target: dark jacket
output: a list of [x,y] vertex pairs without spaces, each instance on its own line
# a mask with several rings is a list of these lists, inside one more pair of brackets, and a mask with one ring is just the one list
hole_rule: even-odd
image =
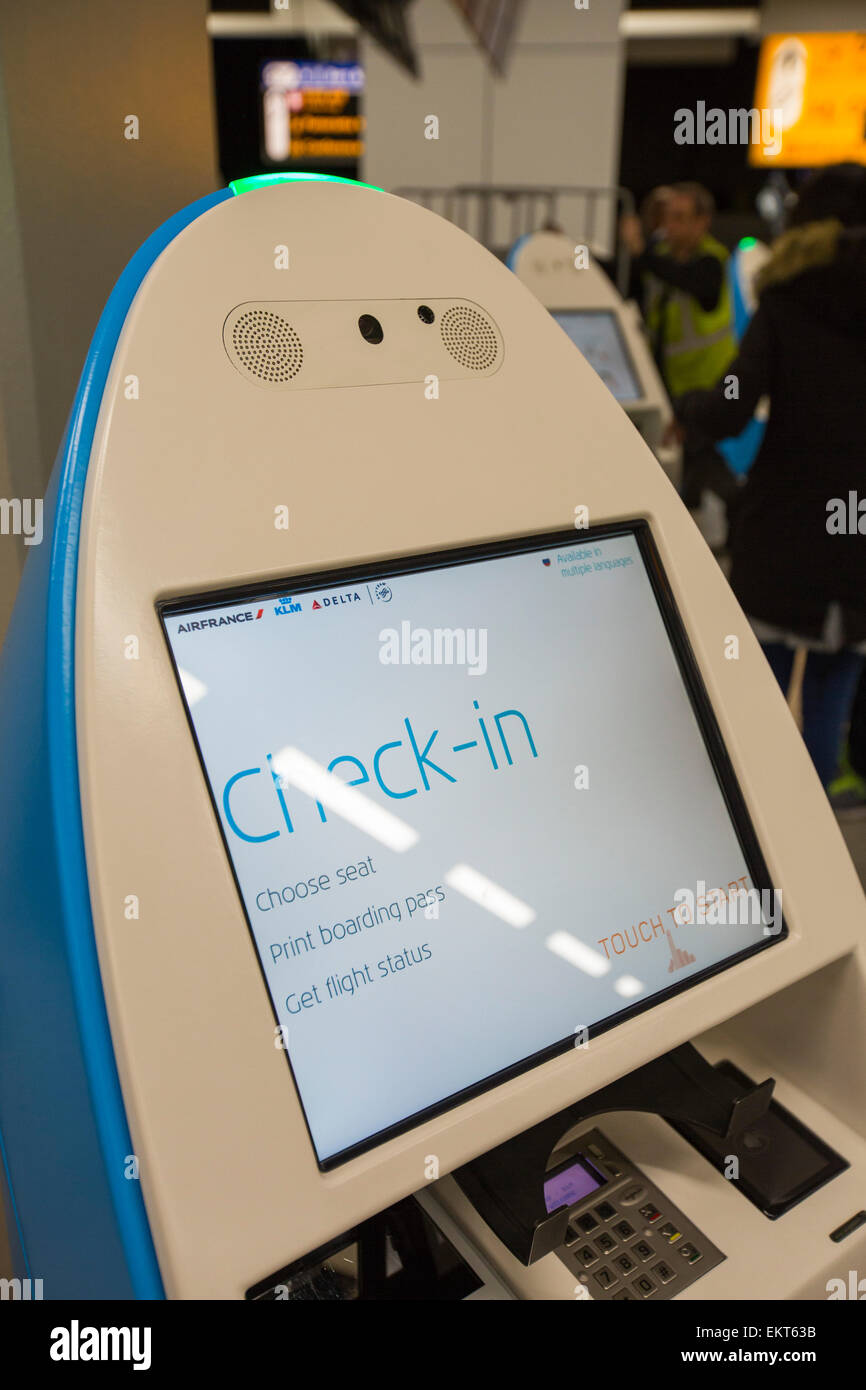
[[[763,395],[770,397],[770,417],[760,451],[734,508],[730,530],[731,586],[747,615],[809,638],[819,638],[830,603],[840,604],[846,643],[866,641],[866,227],[844,231],[838,222],[820,222],[793,229],[780,239],[759,278],[760,300],[737,357],[716,389],[691,393],[678,403],[678,417],[693,441],[716,440],[740,433]],[[828,529],[842,509],[853,510],[855,533],[835,534]],[[862,535],[856,531],[858,501],[863,500]],[[731,377],[738,381],[738,399],[728,399]]]

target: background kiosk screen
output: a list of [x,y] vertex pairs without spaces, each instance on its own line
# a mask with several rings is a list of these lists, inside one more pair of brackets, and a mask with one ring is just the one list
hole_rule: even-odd
[[160,611],[217,815],[319,1162],[330,1164],[569,1047],[753,950],[773,944],[782,935],[765,869],[645,522],[578,532],[573,531],[298,579],[278,590],[237,591],[160,604]]
[[640,400],[643,394],[614,312],[609,310],[557,311],[553,316],[618,401],[629,402]]

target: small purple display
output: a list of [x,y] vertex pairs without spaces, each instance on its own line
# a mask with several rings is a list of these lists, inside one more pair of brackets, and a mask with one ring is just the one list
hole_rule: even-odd
[[546,1210],[549,1214],[560,1207],[573,1205],[589,1194],[602,1186],[603,1180],[597,1176],[589,1166],[581,1161],[575,1163],[546,1180],[544,1184],[544,1198]]

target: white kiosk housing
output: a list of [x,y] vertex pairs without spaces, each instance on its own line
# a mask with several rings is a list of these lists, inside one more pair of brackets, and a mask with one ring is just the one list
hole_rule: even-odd
[[[346,1278],[368,1220],[414,1194],[468,1266],[479,1297],[812,1298],[865,1259],[866,1079],[863,894],[825,795],[749,625],[670,483],[605,386],[527,287],[461,231],[412,203],[342,181],[276,181],[211,200],[135,268],[113,344],[99,339],[105,389],[79,399],[61,464],[50,551],[66,582],[47,593],[28,580],[0,679],[9,816],[1,892],[7,980],[29,1105],[4,1074],[0,1105],[20,1245],[52,1295],[117,1292],[120,1267],[138,1296],[217,1299],[279,1297],[297,1281],[330,1279],[335,1298],[358,1293]],[[76,1064],[75,1121],[93,1128],[70,1147],[67,1112],[57,1075]],[[45,1045],[45,997],[63,1007],[63,1047]],[[46,720],[53,759],[28,734]],[[20,678],[43,649],[48,670]]]
[[560,232],[540,231],[518,241],[509,257],[509,265],[525,285],[541,300],[618,400],[673,482],[678,482],[681,465],[679,445],[663,445],[662,439],[673,414],[668,397],[648,344],[637,305],[624,299],[585,246],[577,247],[572,239]]

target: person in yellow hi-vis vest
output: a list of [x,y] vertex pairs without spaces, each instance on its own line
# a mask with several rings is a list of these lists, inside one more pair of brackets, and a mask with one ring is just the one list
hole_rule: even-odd
[[[645,293],[644,312],[654,356],[673,404],[688,391],[715,386],[737,353],[732,300],[726,272],[727,249],[709,234],[714,205],[711,193],[698,183],[673,184],[666,197],[661,225],[648,245],[637,217],[623,218],[620,231],[635,259],[635,267],[642,275]],[[728,504],[739,490],[736,479],[712,445],[696,446],[684,441],[682,497],[687,507],[698,508],[704,488],[713,491]]]

